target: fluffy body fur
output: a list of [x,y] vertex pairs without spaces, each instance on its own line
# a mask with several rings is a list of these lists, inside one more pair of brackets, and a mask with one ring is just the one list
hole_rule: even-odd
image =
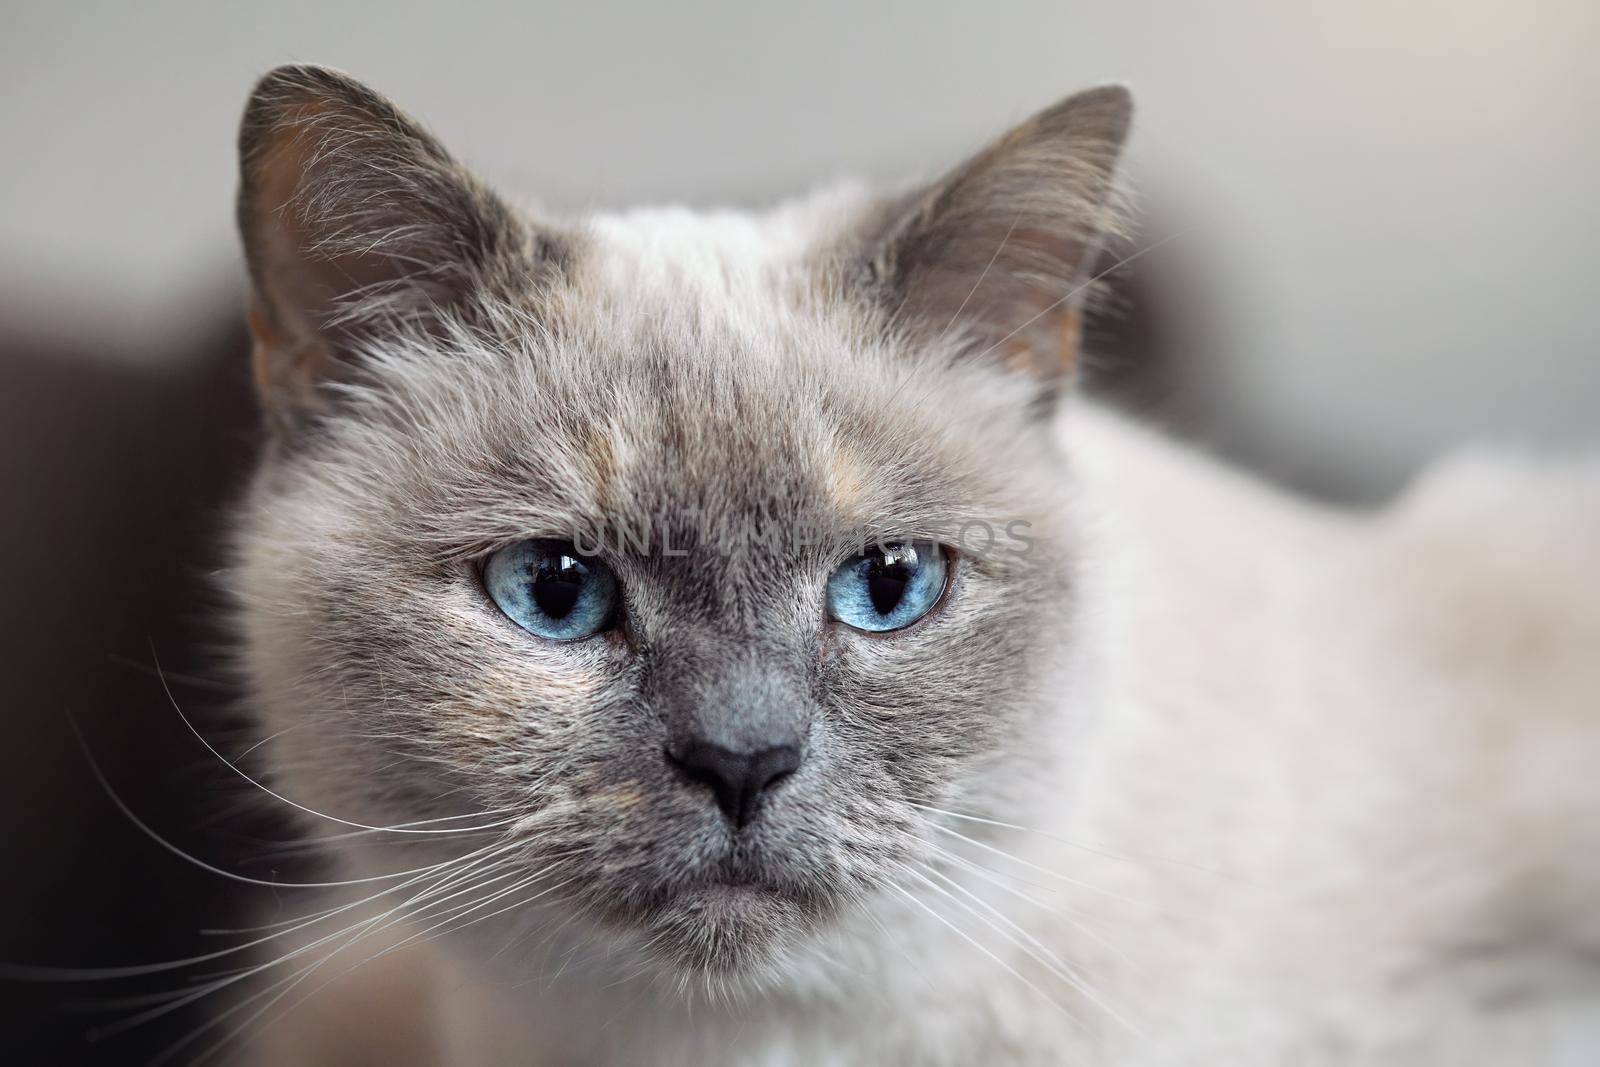
[[[347,918],[375,916],[339,962],[395,950],[337,980],[253,1046],[269,1062],[413,1056],[418,1062],[837,1064],[1537,1063],[1595,1054],[1600,853],[1591,762],[1600,751],[1599,472],[1472,460],[1445,466],[1383,516],[1342,515],[1293,502],[1081,400],[1056,401],[1075,342],[1075,302],[1054,297],[1084,283],[1127,113],[1115,89],[1053,108],[926,192],[888,198],[842,189],[763,215],[642,212],[558,227],[506,212],[387,104],[339,76],[300,67],[268,77],[246,121],[243,221],[257,285],[257,367],[276,433],[241,516],[233,586],[274,788],[308,809],[347,878],[440,866],[409,881],[354,886]],[[626,628],[571,645],[543,644],[502,617],[475,581],[475,560],[512,540],[648,531],[607,551],[626,593]],[[867,636],[821,618],[822,582],[869,537],[932,537],[962,548],[946,598],[923,622],[890,637]],[[738,834],[660,754],[684,723],[735,738],[775,707],[804,726],[807,760]],[[951,535],[971,520],[1004,531],[996,543]]]

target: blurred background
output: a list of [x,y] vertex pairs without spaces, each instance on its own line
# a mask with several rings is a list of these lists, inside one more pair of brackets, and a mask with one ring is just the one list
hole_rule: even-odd
[[[245,287],[232,236],[235,122],[253,78],[282,62],[338,65],[394,97],[499,188],[563,212],[647,202],[757,206],[844,175],[894,181],[935,174],[1014,122],[1075,89],[1112,79],[1132,85],[1141,107],[1126,169],[1141,206],[1139,236],[1121,255],[1156,246],[1115,276],[1117,301],[1096,324],[1089,385],[1270,478],[1327,500],[1366,506],[1392,496],[1428,458],[1470,439],[1558,449],[1600,437],[1600,287],[1590,259],[1600,234],[1599,7],[1581,0],[1307,5],[1227,0],[1204,5],[1046,0],[949,3],[370,5],[282,0],[272,5],[6,3],[0,45],[0,440],[4,445],[4,653],[11,698],[0,746],[0,963],[138,964],[214,949],[201,933],[269,900],[183,863],[141,834],[101,791],[68,723],[71,712],[113,788],[154,830],[213,863],[262,878],[308,868],[272,843],[291,831],[242,801],[171,708],[156,662],[180,704],[238,752],[249,739],[233,708],[209,580],[224,508],[252,451],[254,424],[239,319]],[[174,988],[183,977],[82,988],[6,983],[0,1041],[42,1061],[139,1061],[197,1024],[199,1005],[93,1043],[84,1034],[136,1012],[109,999]]]

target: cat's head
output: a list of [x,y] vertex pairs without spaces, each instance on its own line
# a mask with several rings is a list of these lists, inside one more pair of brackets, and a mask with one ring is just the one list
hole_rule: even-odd
[[[839,912],[882,893],[928,855],[928,807],[969,806],[1021,774],[1044,716],[1055,714],[1063,655],[1072,645],[1076,552],[1050,415],[1076,358],[1079,318],[1131,104],[1118,87],[1077,95],[1023,124],[941,181],[902,196],[840,191],[761,215],[648,212],[562,223],[513,211],[387,101],[339,74],[302,66],[275,71],[259,84],[243,120],[240,219],[253,281],[254,370],[272,433],[241,519],[235,570],[245,657],[278,788],[296,802],[359,825],[493,829],[427,839],[442,853],[494,848],[462,882],[498,875],[507,906],[533,896],[615,931],[664,965],[735,976],[772,963]],[[393,870],[415,866],[417,836],[347,831],[339,844]]]

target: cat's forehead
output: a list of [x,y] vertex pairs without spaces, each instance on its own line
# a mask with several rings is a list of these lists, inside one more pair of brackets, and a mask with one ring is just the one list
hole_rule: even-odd
[[566,373],[542,393],[540,408],[522,411],[519,429],[529,442],[543,443],[575,470],[603,516],[642,508],[693,522],[714,522],[733,513],[807,512],[839,521],[870,522],[911,511],[938,486],[953,483],[966,437],[916,393],[919,377],[892,353],[862,347],[830,321],[807,320],[770,298],[765,307],[753,299],[731,312],[712,299],[697,304],[676,302],[663,313],[624,323],[596,321],[592,332],[569,337],[561,364],[583,363],[585,373]]
[[[863,343],[870,333],[848,301],[818,294],[830,221],[856,210],[857,193],[843,189],[761,213],[664,208],[597,216],[585,222],[580,254],[561,300],[559,326],[545,343],[537,330],[524,339],[534,344],[524,368],[539,372],[547,395],[555,393],[585,427],[583,446],[612,483],[651,474],[685,483],[715,473],[722,483],[744,472],[750,480],[808,477],[840,468],[846,453],[866,447],[872,435],[862,417],[874,405],[886,426],[893,421],[891,406],[867,399],[873,390],[912,373],[908,365]],[[540,434],[550,420],[538,417],[525,429]]]
[[983,413],[1015,411],[1004,378],[976,367],[939,367],[875,328],[854,303],[824,285],[827,221],[858,209],[853,192],[842,190],[763,214],[654,210],[594,218],[586,227],[584,248],[549,317],[506,315],[493,337],[462,333],[459,349],[440,353],[431,338],[393,362],[383,396],[398,388],[406,414],[383,423],[405,440],[361,453],[409,457],[397,476],[407,485],[406,502],[440,501],[425,508],[445,524],[466,513],[489,540],[521,534],[568,534],[605,526],[623,516],[677,521],[688,533],[750,516],[784,515],[840,529],[921,528],[1003,508],[1010,478],[993,459],[1012,425]]
[[764,495],[793,502],[817,500],[841,514],[866,519],[915,505],[909,495],[951,496],[981,450],[985,427],[952,405],[960,398],[977,411],[996,382],[989,374],[933,373],[929,361],[884,333],[835,283],[827,257],[836,233],[862,210],[867,197],[857,188],[841,187],[762,213],[644,210],[592,219],[563,342],[565,365],[581,362],[585,372],[564,374],[558,388],[583,392],[572,401],[593,415],[583,446],[612,487],[673,492],[702,499],[728,492],[749,504]]
[[772,299],[777,285],[813,268],[820,252],[837,233],[848,228],[870,205],[873,199],[864,186],[842,183],[762,212],[723,210],[701,212],[681,207],[647,208],[593,216],[584,225],[585,286],[601,297],[622,295],[650,306],[662,301],[700,301],[727,313],[743,302],[759,303]]

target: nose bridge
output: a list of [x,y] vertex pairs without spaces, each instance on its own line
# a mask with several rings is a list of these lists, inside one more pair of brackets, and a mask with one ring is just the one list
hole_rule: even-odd
[[753,752],[776,745],[799,745],[807,723],[803,695],[778,665],[745,662],[719,672],[717,677],[707,679],[697,688],[697,698],[683,708],[683,729],[691,735],[735,752]]
[[744,647],[729,647],[732,642],[700,635],[695,654],[678,657],[678,667],[665,682],[668,691],[661,694],[668,711],[668,726],[673,743],[705,742],[735,753],[754,753],[779,745],[801,745],[809,720],[806,687],[791,657],[776,649],[745,642]]

